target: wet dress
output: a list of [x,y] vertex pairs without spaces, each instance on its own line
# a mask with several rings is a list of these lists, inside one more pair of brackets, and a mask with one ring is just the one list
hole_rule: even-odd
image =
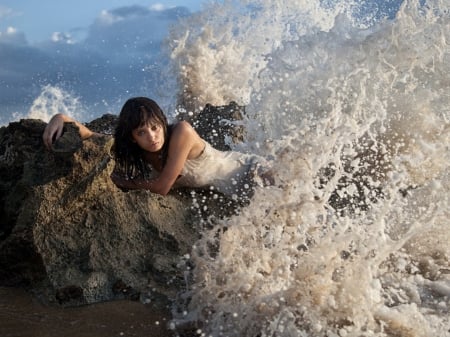
[[175,187],[196,187],[201,188],[210,187],[224,194],[231,196],[235,195],[248,194],[251,188],[254,183],[254,179],[258,169],[264,160],[258,156],[232,151],[220,151],[212,147],[209,143],[205,141],[205,147],[202,153],[198,158],[187,160],[182,170],[181,175],[176,182]]

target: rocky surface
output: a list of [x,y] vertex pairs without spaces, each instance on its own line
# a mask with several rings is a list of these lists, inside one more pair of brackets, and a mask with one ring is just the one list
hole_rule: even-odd
[[[39,120],[20,120],[0,129],[0,286],[20,286],[31,290],[47,303],[71,306],[120,298],[148,300],[164,305],[184,284],[183,274],[186,267],[185,254],[189,254],[192,245],[199,236],[205,219],[212,215],[219,217],[227,215],[239,206],[222,197],[220,205],[208,204],[208,214],[194,207],[192,193],[201,194],[209,191],[176,190],[164,197],[145,191],[132,191],[124,193],[114,185],[109,177],[115,165],[109,153],[113,140],[109,137],[95,137],[82,142],[74,125],[68,123],[63,137],[55,143],[53,152],[44,148],[41,137],[45,123]],[[207,106],[202,113],[190,119],[199,129],[200,134],[219,148],[226,148],[225,138],[240,139],[244,131],[231,123],[224,123],[225,119],[242,117],[242,109],[234,104],[224,107]],[[115,116],[107,115],[88,124],[93,130],[111,132],[114,128]]]

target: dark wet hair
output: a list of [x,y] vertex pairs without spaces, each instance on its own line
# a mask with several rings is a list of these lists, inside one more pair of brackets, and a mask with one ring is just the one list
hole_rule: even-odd
[[151,124],[158,124],[162,126],[164,134],[164,144],[162,150],[162,165],[164,166],[167,158],[168,144],[172,126],[168,125],[167,119],[162,110],[154,100],[144,97],[137,97],[128,99],[123,106],[119,116],[119,120],[114,135],[114,154],[116,162],[119,166],[119,169],[129,177],[133,177],[137,175],[147,175],[152,169],[145,163],[142,157],[143,150],[132,140],[132,131],[139,127]]

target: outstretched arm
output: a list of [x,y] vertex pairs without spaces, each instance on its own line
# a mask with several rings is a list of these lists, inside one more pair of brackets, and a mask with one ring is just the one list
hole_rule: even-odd
[[45,128],[43,135],[43,141],[45,146],[49,149],[51,149],[53,142],[60,138],[63,132],[64,127],[64,123],[71,122],[75,124],[79,129],[80,136],[83,140],[88,138],[95,134],[95,133],[79,122],[68,116],[63,114],[55,114],[51,119]]

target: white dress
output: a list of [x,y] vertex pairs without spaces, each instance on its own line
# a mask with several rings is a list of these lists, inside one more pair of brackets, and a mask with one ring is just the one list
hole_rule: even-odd
[[231,196],[235,195],[238,196],[242,194],[249,194],[252,186],[254,177],[259,166],[265,163],[264,159],[255,155],[251,155],[232,151],[220,151],[214,148],[205,141],[205,147],[202,153],[198,158],[187,160],[180,175],[182,176],[177,179],[175,186],[180,187],[197,187],[199,188],[212,187],[222,193]]

